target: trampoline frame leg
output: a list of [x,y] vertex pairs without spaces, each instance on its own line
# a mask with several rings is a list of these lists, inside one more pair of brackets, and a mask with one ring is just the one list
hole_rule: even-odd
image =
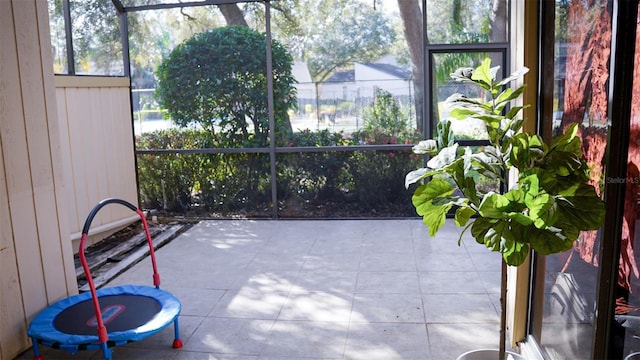
[[108,347],[106,342],[102,342],[101,345],[103,356],[105,360],[112,360],[112,349]]
[[34,360],[43,360],[43,358],[40,352],[38,342],[36,338],[31,337],[33,353],[34,353]]
[[178,317],[177,316],[174,320],[174,339],[173,346],[171,346],[175,349],[182,348],[183,346],[183,344],[180,338],[179,331]]

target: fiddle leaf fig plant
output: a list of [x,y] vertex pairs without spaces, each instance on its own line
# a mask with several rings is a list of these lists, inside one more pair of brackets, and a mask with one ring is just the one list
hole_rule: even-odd
[[[605,205],[590,182],[589,167],[583,156],[577,123],[568,126],[562,135],[555,138],[550,145],[544,143],[540,136],[522,131],[524,120],[520,117],[523,107],[514,103],[523,93],[525,85],[514,88],[507,86],[513,81],[522,77],[529,70],[524,68],[501,80],[495,80],[499,67],[491,67],[490,59],[485,59],[478,68],[460,68],[451,75],[455,81],[475,85],[486,95],[482,100],[459,94],[452,95],[445,102],[452,106],[450,117],[457,120],[478,119],[485,126],[489,145],[475,148],[459,146],[455,141],[450,119],[443,119],[438,123],[435,138],[419,142],[413,149],[415,153],[431,156],[425,167],[406,174],[406,186],[419,182],[412,198],[413,204],[429,230],[430,236],[435,236],[445,223],[448,214],[453,213],[454,223],[463,228],[462,235],[469,230],[474,239],[492,251],[500,252],[507,265],[521,265],[531,249],[545,255],[569,250],[582,231],[598,229],[604,221]],[[483,177],[505,185],[503,191],[482,190],[477,181]]]

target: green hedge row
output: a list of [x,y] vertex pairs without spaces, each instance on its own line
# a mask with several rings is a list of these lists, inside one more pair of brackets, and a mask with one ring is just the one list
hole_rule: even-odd
[[[323,217],[399,217],[416,216],[411,202],[412,191],[404,188],[404,178],[407,172],[422,166],[422,158],[408,151],[341,151],[284,153],[277,154],[276,180],[279,216],[294,218]],[[252,217],[270,217],[273,211],[269,154],[253,153],[219,154],[137,154],[137,161],[140,198],[144,208],[185,215],[227,217],[237,215]],[[366,144],[416,143],[420,136],[412,132],[390,135],[379,129],[371,128],[345,136],[340,133],[303,131],[292,135],[289,144],[293,146],[324,146]],[[193,129],[172,129],[143,134],[136,139],[137,149],[188,149],[223,148],[226,144],[215,134]]]

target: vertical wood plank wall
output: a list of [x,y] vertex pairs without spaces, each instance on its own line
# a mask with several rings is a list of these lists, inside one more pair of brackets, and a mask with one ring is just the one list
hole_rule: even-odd
[[[67,196],[72,240],[79,240],[85,219],[97,202],[108,197],[118,197],[137,205],[137,193],[133,141],[133,133],[129,92],[130,82],[127,78],[74,76],[56,76],[55,80],[64,168],[68,178]],[[126,207],[114,205],[101,210],[91,224],[91,233],[98,240],[104,232],[109,232],[129,224],[138,219],[138,216]]]
[[[46,0],[2,0],[0,15],[0,360],[12,359],[31,346],[25,332],[34,315],[54,302],[77,292],[73,255],[77,249],[72,246],[72,239],[79,238],[86,216],[98,201],[107,197],[120,197],[137,205],[137,192],[129,95],[129,80],[125,78],[54,77],[52,63],[47,4]],[[104,208],[92,223],[92,234],[107,233],[129,224],[138,218],[130,209],[113,205]]]
[[4,0],[0,13],[0,359],[11,359],[29,346],[25,328],[34,315],[52,302],[77,292],[67,217],[65,206],[66,199],[57,116],[55,91],[53,80],[48,19],[47,1],[38,0]]

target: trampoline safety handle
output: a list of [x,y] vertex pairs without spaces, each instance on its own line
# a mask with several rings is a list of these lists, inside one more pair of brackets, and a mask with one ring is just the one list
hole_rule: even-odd
[[116,198],[108,198],[101,201],[92,209],[84,223],[82,234],[79,247],[79,256],[91,292],[94,310],[96,316],[99,341],[105,344],[108,340],[108,333],[104,324],[101,311],[95,286],[85,254],[85,245],[88,235],[91,223],[99,210],[109,204],[122,204],[138,214],[143,225],[149,248],[149,254],[151,259],[153,270],[153,284],[158,289],[160,285],[160,277],[157,268],[153,243],[145,215],[139,208],[124,200]]

